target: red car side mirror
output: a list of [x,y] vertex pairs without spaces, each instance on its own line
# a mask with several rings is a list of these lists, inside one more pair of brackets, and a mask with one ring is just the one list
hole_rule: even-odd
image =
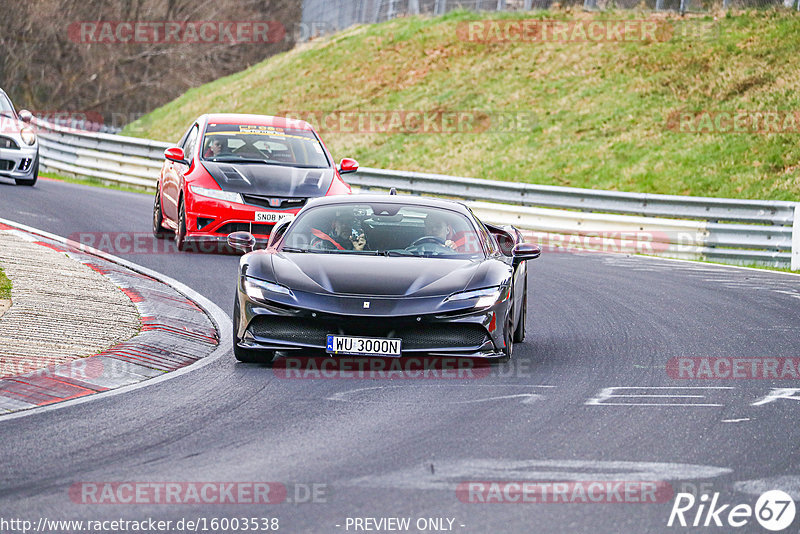
[[166,159],[177,163],[188,164],[185,158],[185,154],[183,149],[179,147],[173,147],[166,149],[164,154]]
[[359,164],[356,160],[349,158],[343,158],[340,164],[339,173],[342,174],[356,172],[358,169]]

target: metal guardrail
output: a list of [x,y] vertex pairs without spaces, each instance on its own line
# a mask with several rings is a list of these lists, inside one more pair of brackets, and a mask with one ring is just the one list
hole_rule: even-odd
[[534,206],[657,217],[700,219],[710,221],[733,221],[747,223],[774,224],[792,224],[795,204],[791,202],[729,199],[648,194],[609,191],[497,181],[433,174],[364,168],[359,170],[356,184],[362,187],[385,187],[388,182],[398,189],[413,190],[421,193],[450,195],[473,200],[484,199]]
[[154,191],[161,166],[164,160],[163,151],[171,145],[154,141],[109,134],[82,131],[34,119],[33,122],[39,133],[41,152],[41,164],[45,169],[69,176],[94,178],[103,182]]
[[[585,248],[599,241],[620,240],[609,250],[650,253],[663,256],[747,264],[753,263],[800,269],[800,202],[746,200],[617,192],[498,181],[403,171],[363,168],[348,177],[348,182],[362,189],[395,189],[415,194],[437,195],[465,200],[488,221],[511,224],[533,231],[532,236],[545,246]],[[34,119],[40,134],[42,168],[65,175],[94,178],[103,182],[154,191],[167,143],[108,134],[80,131]],[[647,242],[659,244],[648,249]]]
[[[513,214],[506,208],[482,211],[486,220],[511,223],[521,228],[546,228],[555,221],[562,221],[549,227],[553,235],[573,235],[600,236],[612,227],[635,233],[631,238],[637,245],[626,247],[615,246],[622,251],[648,253],[639,246],[652,238],[666,242],[671,246],[652,249],[652,254],[689,259],[702,259],[738,264],[760,264],[800,269],[800,202],[748,200],[619,192],[495,181],[415,172],[362,168],[349,182],[367,189],[392,187],[417,194],[443,195],[466,200],[505,203],[514,205]],[[540,210],[538,218],[525,207],[546,207],[572,211]],[[546,245],[552,240],[552,236],[539,236],[539,242]],[[690,223],[689,228],[674,224],[678,222]]]

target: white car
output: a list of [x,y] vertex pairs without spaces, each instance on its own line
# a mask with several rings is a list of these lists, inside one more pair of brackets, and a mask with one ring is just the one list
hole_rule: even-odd
[[0,177],[13,178],[17,185],[33,186],[37,181],[39,169],[39,143],[34,129],[30,124],[33,115],[25,109],[17,113],[6,93],[0,88]]

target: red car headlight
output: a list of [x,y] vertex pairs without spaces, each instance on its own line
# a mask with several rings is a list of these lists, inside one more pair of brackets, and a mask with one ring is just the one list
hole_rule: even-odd
[[239,193],[205,188],[197,186],[191,185],[189,187],[192,192],[197,195],[209,198],[242,204],[244,204],[242,197]]

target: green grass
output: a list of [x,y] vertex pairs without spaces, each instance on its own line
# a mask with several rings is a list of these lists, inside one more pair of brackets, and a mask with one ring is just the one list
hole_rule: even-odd
[[115,190],[149,195],[152,196],[154,192],[148,192],[141,189],[137,189],[91,178],[77,178],[67,177],[52,173],[40,173],[39,176],[45,178],[75,184],[97,187],[102,187]]
[[7,300],[11,298],[11,294],[12,284],[9,278],[5,274],[2,268],[0,268],[0,300]]
[[[752,264],[743,265],[742,267],[757,269],[783,272],[795,274],[800,274],[800,270],[793,270],[790,268],[777,267],[761,265],[752,263]],[[731,265],[729,264],[725,264],[720,262],[704,261],[704,263],[708,263],[720,265]]]
[[277,114],[286,111],[474,111],[533,114],[534,124],[505,133],[412,134],[320,132],[336,158],[352,155],[364,166],[423,171],[491,179],[622,191],[743,198],[800,200],[800,145],[797,134],[729,134],[683,133],[668,129],[668,117],[678,111],[725,110],[800,110],[800,16],[794,12],[767,10],[693,19],[700,36],[677,35],[665,41],[584,43],[470,43],[456,36],[459,23],[490,18],[595,19],[635,19],[672,16],[628,11],[594,14],[565,11],[496,14],[455,11],[439,18],[409,17],[371,26],[358,26],[269,59],[246,70],[192,90],[127,127],[124,134],[175,142],[194,118],[205,112],[243,112]]

